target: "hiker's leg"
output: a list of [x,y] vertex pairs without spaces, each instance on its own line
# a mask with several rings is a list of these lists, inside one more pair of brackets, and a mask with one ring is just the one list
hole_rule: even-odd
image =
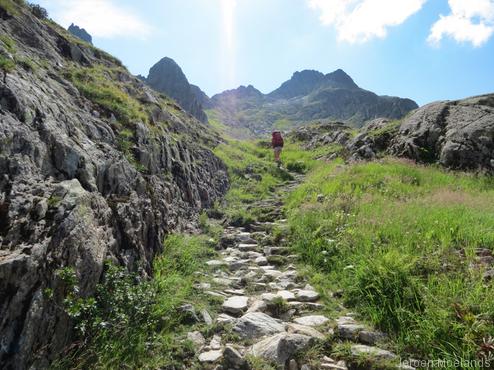
[[278,148],[274,148],[274,157],[276,162],[280,161],[279,160],[279,152]]

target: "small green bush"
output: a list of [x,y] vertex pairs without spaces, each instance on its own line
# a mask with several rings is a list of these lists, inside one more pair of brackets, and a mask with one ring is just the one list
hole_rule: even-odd
[[[178,307],[186,303],[192,303],[201,308],[208,304],[207,298],[197,294],[193,287],[196,277],[194,273],[202,268],[206,259],[211,257],[212,252],[204,238],[180,235],[172,235],[165,240],[163,254],[155,259],[153,279],[145,280],[121,267],[107,263],[103,280],[97,287],[94,296],[85,298],[79,295],[78,280],[72,267],[59,270],[57,274],[65,286],[64,308],[73,321],[78,335],[78,340],[50,367],[64,369],[103,369],[128,367],[129,368],[177,368],[188,364],[194,357],[194,348],[181,339],[190,328],[183,320]],[[48,287],[45,289],[47,297],[53,296]]]
[[48,14],[47,10],[38,4],[30,3],[29,2],[28,6],[33,15],[38,18],[42,20],[46,19],[48,18]]

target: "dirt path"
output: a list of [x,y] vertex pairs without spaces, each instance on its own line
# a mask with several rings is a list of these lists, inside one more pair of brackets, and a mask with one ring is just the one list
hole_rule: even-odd
[[[301,181],[302,177],[296,177],[294,181],[287,183],[270,199],[257,202],[251,206],[264,209],[265,221],[253,224],[248,229],[237,227],[227,227],[220,242],[220,258],[206,262],[213,271],[208,277],[210,282],[200,286],[206,293],[223,299],[222,312],[215,319],[214,325],[221,329],[207,342],[199,332],[192,332],[187,335],[197,346],[198,358],[203,368],[231,370],[236,369],[266,369],[265,363],[277,364],[279,368],[292,370],[329,369],[347,369],[349,365],[343,360],[337,361],[324,352],[320,343],[347,342],[350,356],[384,359],[396,359],[395,354],[373,346],[384,338],[382,334],[368,329],[354,319],[352,314],[334,318],[324,315],[324,306],[320,300],[320,295],[298,272],[295,263],[297,258],[273,230],[287,228],[282,212],[284,194],[293,190]],[[296,353],[312,350],[310,358],[300,359]],[[250,359],[259,366],[249,367],[246,358]]]

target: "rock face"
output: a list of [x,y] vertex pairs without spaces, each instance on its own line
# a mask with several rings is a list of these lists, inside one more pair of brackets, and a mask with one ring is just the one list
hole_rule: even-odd
[[242,86],[235,90],[226,91],[211,98],[210,105],[217,112],[219,117],[224,123],[236,128],[247,128],[255,135],[264,135],[274,128],[285,129],[316,120],[342,120],[354,126],[362,126],[365,121],[381,117],[387,117],[393,119],[400,118],[418,106],[413,100],[384,96],[379,96],[369,91],[362,89],[344,72],[340,69],[325,75],[317,71],[307,70],[295,73],[290,80],[286,81],[277,90],[265,95],[252,86],[246,87]]
[[92,45],[92,36],[83,28],[78,27],[80,26],[75,25],[72,23],[67,30],[75,36],[87,42]]
[[207,95],[196,86],[190,85],[185,75],[179,66],[173,59],[165,57],[158,62],[150,69],[148,77],[145,79],[146,83],[154,89],[176,100],[183,109],[202,122],[207,122],[207,117],[203,109],[203,105],[208,99]]
[[408,157],[423,162],[438,162],[446,167],[456,169],[485,169],[494,170],[494,95],[486,95],[458,101],[432,103],[416,111],[401,124],[398,134],[393,140],[390,150],[392,154]]
[[370,121],[355,135],[350,128],[342,123],[335,122],[303,127],[296,130],[290,135],[291,139],[304,142],[309,149],[327,145],[336,145],[342,148],[339,152],[351,160],[370,160],[382,155],[392,155],[408,158],[421,163],[437,163],[447,168],[461,170],[480,170],[488,172],[494,172],[494,94],[490,94],[461,100],[432,103],[412,112],[403,120],[392,120],[381,118]]
[[[13,15],[1,7],[0,35],[9,35],[16,43],[16,55],[40,64],[35,71],[18,67],[8,75],[6,84],[0,84],[0,369],[43,368],[71,339],[70,321],[60,307],[63,295],[56,270],[71,266],[80,282],[80,294],[87,295],[92,293],[103,272],[103,261],[109,259],[145,276],[151,272],[152,259],[162,248],[162,240],[169,231],[188,229],[202,208],[209,206],[227,190],[228,183],[224,164],[209,150],[218,141],[202,124],[157,94],[129,73],[110,56],[94,48],[72,44],[56,26],[37,20],[23,6]],[[68,77],[74,68],[90,74],[93,66],[105,70],[122,96],[140,107],[142,116],[123,123],[118,112],[86,97]],[[0,42],[0,54],[8,53],[4,45]],[[43,293],[48,290],[53,291],[53,298]]]

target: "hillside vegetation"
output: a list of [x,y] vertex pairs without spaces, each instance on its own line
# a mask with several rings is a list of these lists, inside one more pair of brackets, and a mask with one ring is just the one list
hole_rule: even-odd
[[367,320],[389,334],[393,348],[400,353],[409,353],[424,359],[477,359],[487,355],[493,349],[494,315],[492,272],[492,253],[494,246],[494,194],[492,178],[460,173],[448,173],[434,166],[419,166],[407,161],[388,158],[383,161],[345,165],[338,161],[320,164],[308,175],[305,183],[289,196],[287,209],[290,228],[289,242],[323,293],[342,292],[343,301]]

